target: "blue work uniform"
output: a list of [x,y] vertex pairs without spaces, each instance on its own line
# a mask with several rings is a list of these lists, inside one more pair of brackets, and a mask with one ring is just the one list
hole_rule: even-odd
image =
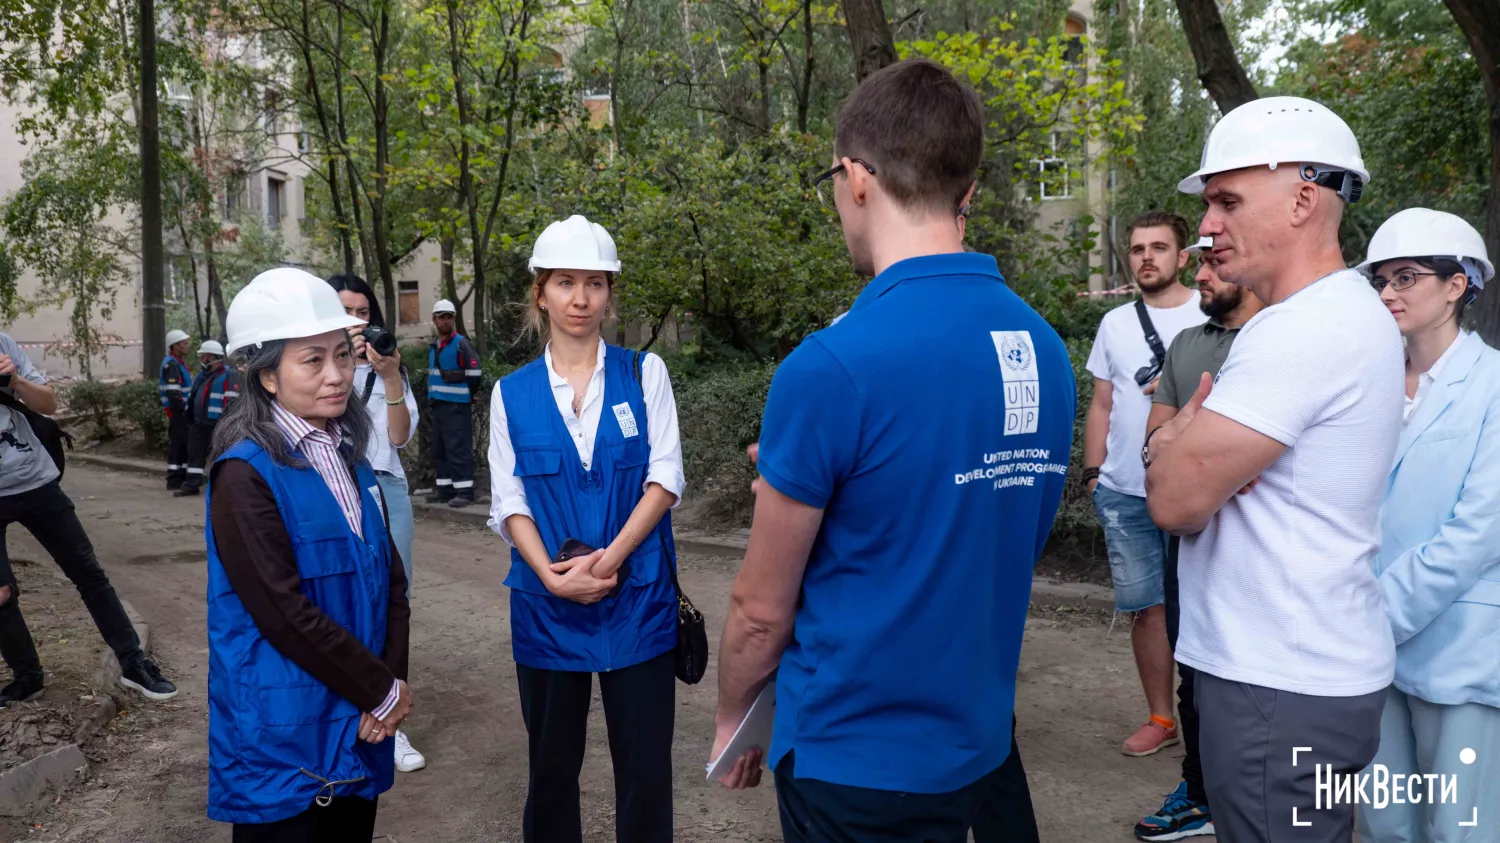
[[[393,786],[395,741],[370,744],[359,740],[360,709],[285,657],[265,639],[233,588],[221,563],[211,520],[205,527],[208,553],[209,749],[208,816],[217,821],[246,824],[273,823],[308,811],[318,799],[353,796],[371,800]],[[355,471],[361,506],[363,538],[353,531],[328,486],[315,469],[277,464],[256,444],[246,439],[228,449],[218,460],[245,459],[267,483],[286,522],[304,595],[324,614],[354,635],[372,654],[384,652],[390,591],[390,544],[373,471],[362,460]]]

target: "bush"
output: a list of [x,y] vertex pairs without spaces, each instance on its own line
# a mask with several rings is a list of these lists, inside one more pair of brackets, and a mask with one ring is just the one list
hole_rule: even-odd
[[146,449],[166,454],[168,421],[160,403],[158,385],[155,381],[140,380],[127,383],[117,388],[114,393],[114,405],[122,417],[135,424],[142,432]]
[[705,518],[747,524],[753,507],[750,485],[757,475],[746,454],[746,448],[758,440],[765,403],[775,368],[774,363],[714,369],[698,377],[673,383],[678,408],[688,497],[699,501]]
[[101,440],[113,438],[115,434],[113,429],[111,415],[116,410],[115,400],[116,386],[93,380],[83,380],[68,388],[66,399],[67,406],[91,425],[93,436]]

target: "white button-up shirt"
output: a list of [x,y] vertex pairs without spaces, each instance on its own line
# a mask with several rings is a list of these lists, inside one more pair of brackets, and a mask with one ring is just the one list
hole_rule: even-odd
[[1405,401],[1403,422],[1409,419],[1425,396],[1430,390],[1454,350],[1460,346],[1463,339],[1471,332],[1461,329],[1454,341],[1434,363],[1427,372],[1420,374],[1418,378],[1418,387],[1414,396],[1406,397]]
[[[656,482],[680,501],[685,485],[677,411],[667,369],[661,358],[653,354],[645,354],[641,362],[642,385],[647,414],[649,457],[646,485]],[[488,455],[492,490],[489,526],[510,544],[515,544],[505,526],[505,520],[514,514],[532,517],[521,478],[514,476],[515,460],[500,383],[496,382],[492,395],[490,418],[490,442]],[[555,369],[549,343],[543,354],[556,405],[585,469],[592,467],[595,440],[602,413],[604,401],[606,343],[600,338],[596,363],[578,415],[573,412],[574,389]]]
[[[398,451],[406,446],[414,436],[418,426],[419,414],[418,405],[407,380],[403,376],[403,389],[406,408],[410,415],[410,424],[407,438],[399,443],[393,443],[390,437],[385,385],[383,379],[376,373],[370,393],[364,403],[373,423],[374,429],[367,450],[366,456],[375,471],[388,473],[404,479],[405,475]],[[356,365],[353,386],[356,394],[363,397],[366,382],[374,371],[367,362]]]

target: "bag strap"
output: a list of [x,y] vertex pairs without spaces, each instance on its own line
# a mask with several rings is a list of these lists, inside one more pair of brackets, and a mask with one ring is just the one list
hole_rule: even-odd
[[40,422],[51,424],[58,432],[59,437],[67,442],[68,448],[72,448],[74,440],[72,436],[52,419],[34,410],[18,399],[8,389],[0,389],[0,404],[19,412],[27,419],[34,433],[40,435],[38,424]]
[[1163,363],[1166,358],[1166,351],[1148,313],[1144,300],[1138,298],[1133,305],[1148,344],[1153,354],[1153,364]]

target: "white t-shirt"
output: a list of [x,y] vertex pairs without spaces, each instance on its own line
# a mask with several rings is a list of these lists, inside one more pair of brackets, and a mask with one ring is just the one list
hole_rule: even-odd
[[366,455],[374,470],[389,473],[405,480],[405,473],[399,455],[399,450],[404,449],[414,436],[419,424],[420,412],[408,380],[403,376],[403,390],[406,408],[411,417],[407,439],[398,444],[391,442],[389,430],[389,412],[385,402],[387,397],[384,381],[378,374],[371,380],[372,368],[366,361],[356,364],[354,383],[356,394],[365,398],[366,383],[370,383],[370,392],[365,401],[366,409],[373,422],[373,429]]
[[1397,326],[1366,280],[1354,270],[1333,273],[1251,319],[1240,332],[1204,406],[1288,446],[1248,494],[1232,496],[1197,535],[1182,538],[1180,553],[1181,624],[1176,660],[1220,678],[1315,696],[1352,696],[1375,692],[1393,682],[1395,662],[1393,637],[1372,565],[1380,544],[1379,513],[1404,415],[1404,348]]
[[[1145,498],[1145,478],[1141,455],[1152,398],[1144,394],[1134,378],[1137,371],[1151,362],[1152,353],[1132,302],[1111,310],[1102,319],[1086,368],[1097,378],[1113,383],[1113,402],[1110,414],[1106,458],[1101,467],[1099,483],[1114,491]],[[1198,305],[1199,297],[1193,294],[1183,305],[1171,308],[1147,307],[1147,311],[1165,350],[1181,330],[1203,324],[1207,318]]]

